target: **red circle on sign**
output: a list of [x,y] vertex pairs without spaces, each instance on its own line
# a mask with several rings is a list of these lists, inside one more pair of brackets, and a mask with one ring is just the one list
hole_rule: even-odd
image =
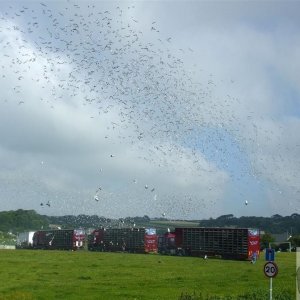
[[265,262],[264,269],[264,273],[267,277],[271,278],[275,277],[278,273],[278,267],[276,263],[272,262],[267,262],[266,264]]

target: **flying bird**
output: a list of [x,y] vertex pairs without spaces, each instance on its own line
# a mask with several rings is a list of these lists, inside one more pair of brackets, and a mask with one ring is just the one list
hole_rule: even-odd
[[[194,72],[200,70],[196,65],[189,70],[184,63],[186,55],[191,55],[194,49],[181,46],[179,54],[171,47],[173,38],[159,34],[158,43],[146,39],[143,31],[136,30],[137,20],[120,14],[120,7],[116,7],[119,17],[112,11],[97,10],[97,6],[87,6],[88,14],[76,14],[66,6],[64,10],[53,10],[44,3],[40,2],[39,11],[29,9],[31,22],[16,22],[12,25],[2,17],[1,21],[7,24],[0,29],[2,33],[0,47],[3,57],[1,61],[3,74],[9,74],[0,79],[0,83],[8,88],[16,100],[15,105],[20,105],[20,109],[27,108],[28,98],[24,98],[26,94],[25,83],[31,82],[37,98],[53,107],[54,101],[73,99],[81,104],[94,110],[90,116],[96,120],[96,115],[102,123],[106,118],[116,120],[103,127],[102,137],[108,142],[115,137],[127,145],[138,145],[141,154],[139,158],[150,164],[175,171],[177,160],[190,158],[196,175],[203,175],[203,172],[214,172],[209,168],[202,167],[199,153],[210,153],[211,161],[220,161],[226,169],[231,156],[230,149],[224,142],[224,131],[235,136],[237,141],[245,138],[236,130],[230,132],[230,128],[242,122],[235,107],[241,102],[229,95],[222,101],[215,100],[213,96],[216,80],[196,82]],[[28,13],[16,14],[12,8],[11,13],[6,12],[7,20],[25,18]],[[217,129],[211,131],[209,137],[204,137],[210,122],[205,120],[212,120]],[[159,27],[154,20],[151,25],[145,27],[150,31],[159,32]],[[12,32],[21,37],[16,41],[4,38]],[[224,111],[228,111],[231,117],[224,122]],[[94,201],[99,202],[97,193],[102,189],[95,187],[96,191]],[[242,164],[243,170],[253,175],[251,170]],[[201,144],[197,138],[199,132],[203,132]],[[118,159],[109,161],[113,163],[118,162],[121,156],[117,151]],[[254,121],[252,112],[247,122]],[[43,22],[36,22],[41,16],[43,12]],[[188,145],[182,145],[182,141],[186,141],[188,136]],[[257,132],[257,126],[253,123],[253,131]],[[145,190],[156,190],[145,185]],[[49,202],[39,206],[51,206]],[[106,156],[114,159],[113,153]],[[80,5],[75,4],[74,8],[79,9]],[[15,80],[7,81],[8,76]],[[243,205],[249,205],[247,199]],[[132,183],[138,183],[135,178]],[[152,199],[157,200],[157,194]],[[22,27],[15,24],[23,24]],[[17,57],[12,53],[18,53]],[[150,147],[147,141],[151,141]]]

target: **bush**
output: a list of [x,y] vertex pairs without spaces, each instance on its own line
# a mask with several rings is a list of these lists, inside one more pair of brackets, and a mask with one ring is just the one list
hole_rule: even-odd
[[[207,295],[203,295],[200,291],[200,294],[196,294],[194,290],[193,294],[185,293],[181,293],[180,298],[179,296],[178,300],[264,300],[269,298],[269,292],[267,291],[259,291],[258,289],[258,291],[246,293],[241,295],[233,296],[229,296]],[[294,295],[288,290],[283,290],[273,294],[274,297],[276,297],[276,300],[292,300],[294,299]]]

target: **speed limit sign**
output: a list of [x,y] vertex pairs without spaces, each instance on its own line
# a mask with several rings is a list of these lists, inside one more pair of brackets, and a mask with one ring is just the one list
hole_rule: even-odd
[[275,277],[278,273],[278,265],[277,267],[276,263],[272,262],[267,262],[264,266],[264,273],[267,277],[271,278]]

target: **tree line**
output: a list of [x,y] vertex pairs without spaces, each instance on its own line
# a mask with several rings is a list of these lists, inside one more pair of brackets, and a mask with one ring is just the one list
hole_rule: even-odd
[[240,217],[236,217],[232,214],[223,215],[218,217],[215,219],[211,218],[207,220],[202,220],[199,222],[199,226],[204,227],[228,227],[251,228],[257,228],[263,231],[273,234],[278,234],[287,232],[292,235],[296,235],[300,234],[300,214],[295,213],[289,216],[282,216],[278,214],[273,215],[270,217],[244,216]]
[[[84,215],[84,214],[76,216],[72,215],[60,216],[53,216],[41,215],[33,210],[24,210],[20,209],[15,211],[4,211],[0,212],[0,231],[15,233],[26,231],[42,229],[48,229],[50,224],[53,224],[61,228],[79,228],[77,227],[88,228],[108,227],[125,226],[151,226],[151,218],[147,215],[140,217],[129,217],[116,219],[112,219],[101,216],[93,215]],[[229,214],[220,216],[214,219],[212,218],[198,221],[200,227],[227,227],[250,228],[257,228],[270,234],[285,233],[287,232],[292,235],[300,235],[300,214],[294,214],[288,216],[274,215],[270,217],[245,216],[239,217]],[[170,221],[170,224],[175,222]]]

